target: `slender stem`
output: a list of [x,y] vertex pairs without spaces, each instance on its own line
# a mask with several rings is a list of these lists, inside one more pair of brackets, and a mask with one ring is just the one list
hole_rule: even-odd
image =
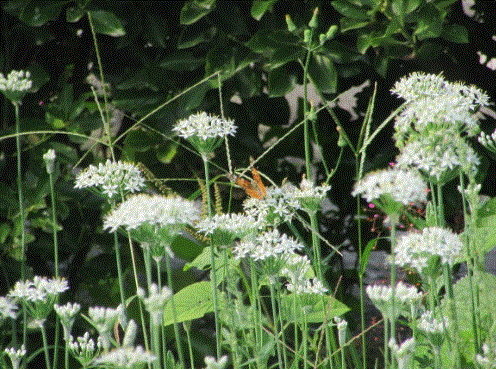
[[48,343],[46,333],[44,326],[44,324],[41,324],[40,328],[42,336],[43,343],[45,356],[45,360],[46,368],[49,369],[50,369],[51,366],[50,361],[48,349]]
[[[276,344],[276,348],[278,359],[278,363],[279,369],[282,369],[283,367],[282,359],[281,354],[281,346],[279,340],[278,321],[278,317],[276,305],[275,293],[274,284],[270,283],[269,287],[270,291],[271,303],[272,307],[273,321],[274,337]],[[306,355],[305,358],[306,359]],[[306,364],[306,360],[305,361]]]
[[[396,323],[396,271],[395,256],[396,234],[396,227],[399,221],[399,215],[395,213],[390,215],[391,223],[391,271],[390,275],[391,283],[391,306],[392,304],[391,312],[392,316],[390,317],[391,329],[391,333],[390,338],[396,339],[396,331],[395,327]],[[392,354],[391,357],[392,369],[396,368],[396,361]],[[389,338],[386,344],[385,351],[388,346]]]
[[122,306],[125,306],[125,299],[124,280],[122,270],[121,258],[120,253],[120,249],[118,241],[118,236],[116,232],[114,234],[114,246],[116,257],[116,261],[118,276],[121,301]]
[[[210,241],[211,269],[211,281],[213,294],[214,306],[215,331],[216,341],[216,351],[217,359],[220,358],[221,354],[220,338],[221,334],[220,329],[219,311],[217,289],[217,279],[215,263],[215,245]],[[212,211],[210,191],[209,175],[209,171],[208,158],[206,153],[202,153],[202,158],[204,166],[205,177],[205,181],[207,196],[207,202],[208,214],[210,218],[212,215]]]
[[[173,323],[176,345],[176,349],[177,349],[181,367],[184,367],[184,356],[182,351],[182,347],[180,339],[179,330],[177,322],[175,305],[174,298],[173,294],[171,300],[171,304],[173,319]],[[167,274],[168,286],[174,294],[174,291],[172,279],[172,272],[170,260],[170,256],[168,252],[166,252],[166,264]]]

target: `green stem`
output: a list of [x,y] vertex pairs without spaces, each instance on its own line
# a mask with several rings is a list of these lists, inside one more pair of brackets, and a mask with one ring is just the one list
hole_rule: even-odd
[[[274,337],[276,344],[277,353],[278,359],[278,363],[279,369],[283,369],[283,366],[281,352],[281,346],[279,341],[278,318],[275,295],[274,283],[270,283],[269,287],[270,291],[271,303],[272,307],[273,321]],[[306,359],[305,362],[306,364]]]
[[125,299],[124,280],[122,270],[120,251],[118,240],[118,236],[116,232],[114,234],[114,246],[116,257],[116,261],[118,276],[119,286],[121,301],[122,306],[126,307],[125,303]]
[[51,366],[50,361],[48,349],[48,343],[46,335],[46,333],[43,323],[40,328],[42,336],[43,344],[44,348],[45,360],[46,368],[49,369],[50,369]]
[[179,330],[177,322],[176,312],[174,298],[174,290],[172,280],[172,272],[170,260],[170,256],[168,252],[166,252],[166,266],[167,272],[168,286],[171,290],[173,294],[171,300],[171,304],[173,319],[173,323],[176,345],[176,349],[177,349],[180,362],[180,366],[184,367],[184,358],[182,350],[182,346],[180,340]]
[[[217,289],[217,280],[215,262],[215,248],[214,244],[210,241],[211,269],[211,280],[213,296],[214,304],[215,333],[216,339],[216,351],[217,359],[219,359],[221,355],[221,351],[220,338],[221,334],[220,330],[219,311]],[[210,191],[209,174],[209,168],[207,154],[203,153],[201,154],[204,166],[205,178],[205,183],[207,195],[207,202],[208,214],[210,218],[212,215],[212,211]]]

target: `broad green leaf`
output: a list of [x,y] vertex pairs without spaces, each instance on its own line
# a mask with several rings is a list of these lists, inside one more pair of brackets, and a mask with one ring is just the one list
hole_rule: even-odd
[[346,0],[335,0],[330,3],[334,8],[337,11],[342,15],[349,18],[366,20],[370,18],[366,10],[362,9],[354,4],[350,1]]
[[[194,260],[201,253],[204,248],[199,241],[180,235],[174,239],[172,243],[171,248],[175,255],[180,258],[188,262]],[[178,145],[177,143],[170,143],[166,146],[164,145],[160,147],[168,147],[171,153],[175,153],[177,149]]]
[[176,155],[177,153],[178,143],[174,142],[169,142],[169,143],[159,146],[156,150],[156,156],[158,160],[162,163],[166,164],[170,164]]
[[4,244],[12,229],[8,222],[2,222],[0,226],[0,244]]
[[207,27],[203,24],[193,24],[183,28],[179,37],[178,42],[177,48],[182,49],[189,48],[197,45],[203,42],[209,41],[216,33],[215,27]]
[[359,268],[359,275],[362,276],[364,275],[366,267],[367,267],[371,251],[376,247],[377,243],[380,238],[376,238],[371,240],[370,240],[367,244],[362,253],[361,262]]
[[85,10],[77,6],[71,6],[73,7],[69,7],[66,11],[66,21],[70,23],[74,23],[78,22],[81,18],[85,16]]
[[412,12],[419,7],[421,0],[393,0],[391,6],[393,13],[402,17]]
[[310,323],[320,323],[331,320],[337,316],[341,316],[350,310],[347,306],[331,296],[322,296],[314,294],[304,295],[298,295],[294,293],[282,296],[280,300],[283,320],[287,322],[296,322],[301,323],[305,322]]
[[365,27],[370,24],[370,21],[368,20],[353,19],[347,18],[341,18],[340,21],[340,28],[342,33],[343,33],[350,30],[357,29]]
[[29,1],[26,7],[24,8],[19,17],[21,20],[30,26],[37,27],[41,26],[47,23],[47,22],[56,20],[59,16],[62,9],[69,1]]
[[273,97],[284,96],[288,93],[293,90],[297,82],[297,79],[295,75],[290,73],[288,69],[283,64],[283,66],[276,68],[271,69],[268,76],[268,91],[270,96]]
[[371,38],[369,34],[367,33],[362,33],[364,34],[360,34],[357,38],[357,49],[360,53],[364,55],[367,51],[368,49],[371,45]]
[[281,46],[277,48],[272,56],[270,63],[271,69],[280,67],[291,61],[297,60],[304,57],[305,51],[301,48],[297,46]]
[[273,5],[277,0],[254,0],[252,4],[251,11],[251,15],[255,20],[259,21],[267,11],[271,9]]
[[168,54],[160,63],[159,66],[168,70],[180,72],[188,71],[192,71],[200,67],[205,63],[205,59],[196,57],[189,51],[179,51]]
[[155,46],[159,46],[165,48],[168,44],[168,35],[166,27],[166,19],[157,14],[150,12],[146,12],[146,18],[143,25],[143,33],[151,43]]
[[39,64],[35,62],[34,63],[30,65],[27,69],[31,74],[32,86],[30,90],[28,90],[32,93],[37,92],[41,86],[42,86],[50,80],[50,77],[44,68]]
[[124,150],[142,151],[146,151],[159,145],[164,141],[161,136],[157,134],[150,131],[134,130],[126,135],[124,142]]
[[443,39],[444,39],[450,42],[461,44],[468,43],[469,41],[469,37],[467,29],[464,26],[456,24],[449,24],[443,31],[441,35]]
[[419,20],[416,28],[414,33],[420,41],[429,38],[435,38],[440,36],[442,32],[442,18],[440,13],[437,8],[430,4],[427,4],[421,8],[419,12]]
[[[211,283],[204,281],[189,285],[174,294],[173,296],[176,314],[176,322],[179,323],[193,320],[201,318],[206,314],[214,311],[214,298]],[[172,304],[169,300],[165,307],[163,317],[163,325],[167,326],[174,323],[172,308]],[[219,293],[219,308],[222,309],[225,305],[222,293]]]
[[333,62],[329,57],[323,55],[317,54],[313,54],[310,60],[308,70],[309,75],[317,89],[324,93],[335,93],[337,89],[337,72]]
[[188,25],[192,24],[196,22],[211,12],[215,7],[216,0],[188,0],[185,4],[181,10],[180,19],[180,24],[184,25]]
[[117,17],[111,12],[99,10],[100,11],[93,11],[87,12],[91,17],[96,32],[102,34],[114,37],[119,37],[125,35],[126,33],[123,25],[119,18]]

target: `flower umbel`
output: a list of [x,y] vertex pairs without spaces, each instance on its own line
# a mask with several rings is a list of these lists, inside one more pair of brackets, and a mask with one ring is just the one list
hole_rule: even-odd
[[13,347],[9,348],[6,348],[4,351],[9,357],[12,363],[12,368],[14,369],[18,369],[20,366],[21,359],[25,356],[27,351],[26,350],[24,345],[21,345],[21,348],[17,350]]
[[132,163],[125,163],[120,161],[114,162],[107,160],[105,164],[101,163],[97,166],[91,165],[76,176],[75,184],[75,188],[98,187],[102,192],[110,198],[112,198],[122,190],[124,194],[137,192],[145,187],[145,179],[140,169]]
[[119,348],[103,354],[96,358],[95,357],[94,363],[99,366],[104,366],[105,368],[126,369],[139,369],[143,368],[148,364],[156,360],[156,356],[151,353],[146,351],[141,346],[135,347],[137,348],[125,347]]
[[193,114],[187,118],[179,121],[173,129],[179,136],[188,140],[200,154],[207,154],[212,152],[219,146],[222,141],[222,139],[228,135],[234,136],[236,131],[236,127],[233,120],[227,119],[212,115],[210,115],[205,112],[200,112],[196,114]]
[[29,71],[20,71],[12,70],[6,77],[0,72],[0,90],[5,96],[8,99],[14,104],[20,102],[25,95],[32,86],[31,76]]

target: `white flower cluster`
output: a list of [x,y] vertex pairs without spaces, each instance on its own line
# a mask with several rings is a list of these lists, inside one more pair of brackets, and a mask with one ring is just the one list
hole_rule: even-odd
[[289,237],[285,234],[282,234],[276,229],[258,235],[253,241],[246,240],[241,242],[236,245],[233,251],[237,259],[239,259],[248,256],[255,260],[264,260],[273,257],[277,257],[282,254],[289,254],[297,250],[303,249],[303,245],[294,239]]
[[70,302],[65,305],[61,306],[57,304],[54,304],[54,309],[59,318],[64,331],[64,338],[67,342],[70,340],[71,332],[73,325],[78,314],[81,308],[80,304],[74,303],[70,303]]
[[145,185],[145,179],[140,169],[132,163],[125,163],[120,161],[114,162],[107,160],[104,164],[100,163],[98,167],[91,165],[76,176],[75,184],[75,188],[96,187],[100,187],[103,193],[110,198],[119,193],[119,188],[124,191],[133,193],[141,190]]
[[478,364],[482,366],[485,369],[495,369],[496,367],[496,349],[491,349],[491,347],[486,343],[485,342],[482,346],[482,354],[477,354],[475,358]]
[[490,135],[489,135],[483,132],[482,131],[478,137],[478,139],[479,143],[494,153],[496,153],[496,130]]
[[149,364],[155,361],[157,357],[151,353],[144,350],[140,345],[135,348],[129,347],[122,347],[102,354],[92,362],[98,366],[101,366],[113,368],[126,369],[130,369],[143,368],[147,364]]
[[123,307],[124,306],[120,305],[116,308],[104,307],[90,307],[88,310],[88,315],[92,324],[99,333],[99,337],[102,341],[102,346],[106,349],[110,347],[112,335],[111,333],[115,324],[119,318],[123,313]]
[[418,323],[417,328],[427,333],[434,334],[439,334],[445,332],[448,327],[450,323],[448,318],[444,317],[440,319],[435,318],[432,311],[425,311],[421,316]]
[[435,131],[429,135],[420,137],[408,143],[401,149],[401,153],[396,157],[398,168],[415,168],[423,172],[428,176],[434,177],[438,180],[448,171],[461,167],[465,173],[475,175],[480,161],[472,147],[460,136],[449,132]]
[[380,199],[381,195],[390,195],[396,201],[406,205],[416,202],[422,202],[427,200],[427,187],[421,176],[414,171],[404,169],[388,168],[390,169],[381,170],[369,173],[361,180],[355,184],[352,194],[354,196],[361,194],[369,202]]
[[292,195],[291,191],[287,191],[283,188],[275,187],[271,186],[266,189],[266,195],[263,199],[259,199],[251,197],[245,200],[243,204],[243,207],[246,214],[255,218],[257,222],[266,226],[276,226],[282,222],[287,222],[291,220],[295,214],[296,210],[301,208],[298,200]]
[[198,231],[208,236],[220,231],[231,234],[233,238],[243,238],[246,234],[258,229],[259,228],[259,224],[253,216],[242,214],[230,213],[228,214],[216,214],[212,217],[201,220],[196,226]]
[[152,283],[149,288],[149,296],[145,298],[145,293],[143,289],[139,288],[137,293],[140,298],[143,302],[145,306],[145,308],[150,314],[153,326],[160,326],[165,306],[167,302],[172,296],[172,291],[165,285],[159,292],[158,286],[154,283]]
[[87,367],[93,360],[103,349],[103,340],[99,337],[96,344],[94,340],[90,336],[87,331],[83,336],[78,336],[75,340],[71,335],[68,344],[68,346],[73,356],[80,362],[83,367]]
[[0,324],[2,323],[4,319],[9,318],[16,319],[17,314],[16,313],[17,306],[16,305],[11,299],[1,296],[0,297]]
[[433,125],[443,129],[448,128],[466,132],[471,136],[478,132],[477,118],[475,116],[475,112],[478,107],[488,105],[489,99],[487,95],[474,86],[467,86],[460,83],[450,83],[440,76],[420,73],[413,73],[407,77],[404,77],[396,83],[392,92],[407,101],[406,107],[396,120],[395,127],[400,136],[409,132],[412,127],[417,132],[431,131]]
[[209,356],[205,356],[204,360],[206,365],[206,369],[224,369],[226,366],[228,362],[228,357],[225,355],[218,360],[215,359],[215,357]]
[[395,309],[393,318],[392,313],[393,291],[391,286],[379,285],[370,285],[366,287],[366,292],[370,299],[371,299],[375,306],[382,314],[390,319],[395,319],[404,311],[410,311],[410,306],[416,304],[422,298],[422,293],[417,291],[417,288],[413,286],[409,286],[400,281],[397,284],[394,293]]
[[463,244],[459,236],[446,229],[439,227],[430,227],[423,229],[422,233],[418,233],[410,232],[400,238],[395,248],[395,264],[402,266],[408,265],[414,268],[420,273],[427,265],[428,261],[431,256],[436,255],[440,256],[442,263],[446,263],[452,265],[462,252],[463,248]]
[[224,119],[217,116],[207,114],[206,112],[200,112],[190,116],[186,119],[180,120],[172,130],[178,133],[179,136],[188,139],[194,136],[201,138],[202,140],[206,140],[210,138],[215,138],[224,137],[228,135],[234,136],[237,127],[234,125],[234,121],[229,119]]
[[17,281],[13,289],[9,292],[8,296],[15,299],[19,299],[26,302],[30,302],[34,303],[41,302],[43,303],[51,300],[61,293],[69,289],[68,282],[64,279],[49,279],[45,277],[34,276],[33,280],[21,281]]
[[411,360],[416,351],[416,343],[415,338],[410,338],[406,340],[398,346],[394,338],[391,338],[388,344],[392,352],[395,356],[398,362],[398,369],[407,369],[411,368]]
[[14,369],[18,369],[20,366],[21,359],[25,356],[27,352],[25,348],[24,344],[22,344],[20,349],[16,349],[13,347],[9,348],[5,348],[4,352],[10,359],[12,363],[12,368]]
[[286,191],[286,196],[290,197],[299,202],[299,207],[306,210],[311,211],[317,211],[319,208],[322,201],[325,197],[327,192],[331,189],[331,185],[316,186],[310,179],[303,178],[298,188],[290,184],[283,185],[282,187],[283,191]]
[[286,285],[287,291],[294,292],[297,294],[315,294],[322,295],[327,292],[327,290],[320,280],[313,276],[313,273],[309,259],[306,255],[300,255],[293,253],[284,255],[286,266],[281,269],[280,274],[288,278],[288,282]]
[[0,72],[0,91],[5,92],[24,92],[29,90],[32,86],[32,82],[30,79],[31,76],[29,71],[20,71],[12,70],[6,77]]
[[152,196],[145,194],[138,194],[130,197],[121,203],[104,218],[103,228],[114,232],[121,226],[129,230],[135,229],[143,225],[147,225],[156,228],[175,226],[192,225],[198,218],[198,210],[194,202],[178,197],[167,197],[159,195]]

